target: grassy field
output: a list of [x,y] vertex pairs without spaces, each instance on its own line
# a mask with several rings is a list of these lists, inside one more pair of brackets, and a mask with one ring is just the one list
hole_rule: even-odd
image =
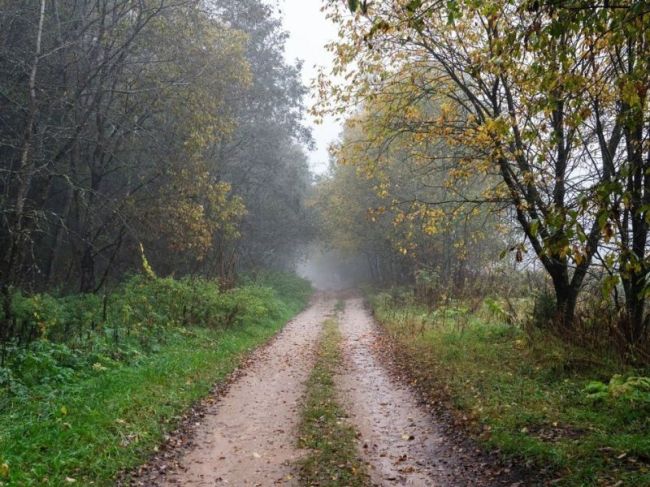
[[[35,385],[21,385],[19,394],[1,388],[0,415],[0,485],[113,485],[117,472],[141,464],[162,440],[165,433],[177,424],[183,411],[198,399],[207,395],[214,384],[224,379],[241,361],[247,352],[263,343],[276,333],[290,317],[306,304],[309,288],[304,282],[283,283],[277,292],[264,288],[259,294],[252,286],[238,291],[242,300],[258,308],[249,310],[229,326],[172,326],[156,330],[155,348],[149,344],[146,350],[132,350],[130,360],[121,362],[105,358],[86,366],[87,370],[71,369],[60,363],[52,370],[65,375],[64,380],[55,377],[43,378]],[[44,360],[41,354],[30,352],[29,361]]]
[[[324,324],[323,334],[319,343],[318,358],[307,384],[307,392],[300,430],[300,447],[309,449],[309,453],[300,463],[300,477],[304,485],[360,487],[370,485],[365,466],[358,458],[356,447],[356,431],[346,422],[344,409],[336,402],[333,377],[340,364],[340,337],[337,320],[329,319]],[[339,302],[337,310],[342,309]]]
[[642,486],[650,485],[650,392],[643,377],[649,374],[649,370],[637,370],[621,365],[614,357],[565,346],[552,337],[539,332],[524,332],[520,328],[503,323],[485,308],[474,314],[459,306],[442,308],[432,312],[412,304],[398,304],[385,292],[371,298],[375,315],[398,347],[398,355],[420,388],[433,399],[445,401],[481,443],[519,461],[522,465],[542,472],[548,481],[567,486],[617,485]]

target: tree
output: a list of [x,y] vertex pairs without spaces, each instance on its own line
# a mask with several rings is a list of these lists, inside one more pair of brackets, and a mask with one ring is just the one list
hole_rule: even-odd
[[212,173],[216,179],[231,184],[234,192],[245,201],[248,211],[241,225],[241,239],[235,247],[223,244],[215,245],[215,252],[224,255],[231,268],[284,267],[292,265],[297,249],[309,241],[314,232],[306,203],[311,190],[311,175],[303,148],[311,144],[310,134],[303,124],[305,87],[300,78],[300,63],[290,64],[284,60],[284,47],[287,35],[272,8],[259,0],[247,0],[235,3],[223,0],[216,2],[217,8],[222,9],[225,21],[247,35],[246,57],[251,67],[252,84],[245,87],[234,85],[228,95],[228,109],[237,123],[230,137],[222,140],[214,147]]
[[[34,5],[29,2],[21,7],[0,6],[3,23],[3,47],[0,59],[3,110],[0,137],[4,221],[0,231],[3,262],[0,271],[3,285],[30,285],[40,287],[77,280],[82,291],[95,291],[121,260],[126,267],[135,265],[132,250],[145,238],[144,228],[162,233],[186,223],[183,241],[199,260],[206,252],[206,231],[224,230],[242,214],[240,199],[228,199],[229,186],[206,177],[208,148],[231,133],[234,123],[225,103],[227,89],[250,82],[248,64],[244,57],[245,36],[208,11],[204,2],[100,0],[86,3],[59,1],[41,3],[33,26]],[[34,38],[36,55],[22,47]],[[151,218],[157,218],[162,225],[152,225]],[[165,251],[180,250],[173,244]]]
[[[489,193],[491,179],[465,177],[462,183],[454,167],[443,164],[456,151],[460,157],[464,150],[449,147],[439,138],[422,137],[422,133],[411,130],[410,122],[420,113],[435,110],[425,101],[398,114],[385,104],[383,95],[365,103],[365,109],[349,121],[342,140],[334,153],[336,162],[331,179],[322,182],[320,191],[327,196],[320,200],[329,239],[336,247],[371,254],[384,256],[379,259],[390,262],[391,272],[379,272],[371,265],[375,279],[385,281],[395,280],[409,282],[424,272],[438,274],[441,287],[448,289],[448,295],[462,293],[470,284],[483,280],[490,264],[499,253],[499,246],[504,244],[507,236],[493,229],[500,225],[495,211],[464,198],[461,185],[480,193]],[[377,252],[369,251],[377,245]]]
[[599,32],[581,29],[592,15],[608,17],[609,9],[577,9],[574,16],[566,16],[566,8],[536,7],[535,2],[414,1],[366,4],[351,18],[345,14],[346,7],[333,2],[329,6],[330,16],[341,25],[342,39],[332,48],[339,54],[335,73],[348,73],[346,87],[334,86],[322,79],[323,95],[334,104],[323,109],[343,109],[349,104],[366,103],[379,94],[391,99],[390,105],[396,114],[423,99],[435,100],[442,112],[410,122],[410,128],[426,137],[444,137],[449,145],[464,147],[465,156],[449,161],[460,174],[480,173],[497,177],[500,183],[494,195],[507,200],[523,233],[551,279],[555,290],[558,316],[564,326],[571,327],[579,292],[600,245],[602,236],[608,234],[609,193],[621,171],[621,123],[604,87],[611,82],[608,69],[602,69],[602,57],[598,56]]

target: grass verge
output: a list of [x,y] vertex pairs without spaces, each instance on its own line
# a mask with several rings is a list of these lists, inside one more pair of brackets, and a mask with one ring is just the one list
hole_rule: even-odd
[[[141,464],[162,440],[165,433],[173,429],[181,418],[181,414],[193,403],[208,394],[214,384],[225,379],[241,362],[247,352],[265,342],[279,330],[285,322],[306,304],[308,292],[288,297],[270,292],[268,301],[258,300],[256,306],[273,306],[273,312],[247,314],[229,327],[173,326],[158,330],[156,352],[138,354],[138,358],[122,363],[97,362],[85,372],[74,370],[64,382],[51,386],[45,383],[22,389],[22,395],[2,398],[0,412],[0,485],[113,485],[118,472]],[[242,289],[242,299],[248,299],[247,290]],[[40,360],[38,354],[29,360]]]
[[304,485],[360,487],[370,485],[364,464],[359,460],[355,441],[356,433],[352,426],[346,422],[344,409],[336,402],[333,377],[341,363],[340,350],[340,336],[337,320],[329,319],[324,322],[323,334],[319,343],[317,361],[307,383],[307,392],[300,430],[300,446],[309,449],[309,453],[300,463],[300,476]]
[[649,371],[630,369],[605,357],[566,345],[547,335],[526,333],[517,327],[501,323],[484,310],[474,313],[459,307],[429,311],[412,304],[396,303],[385,293],[371,299],[375,315],[388,333],[389,339],[396,345],[398,358],[413,380],[430,399],[447,403],[455,414],[486,447],[497,450],[526,467],[542,473],[555,486],[623,485],[650,486],[650,404],[640,395],[626,397],[622,388],[614,395],[589,393],[595,381],[606,383],[618,373],[624,378],[647,375]]

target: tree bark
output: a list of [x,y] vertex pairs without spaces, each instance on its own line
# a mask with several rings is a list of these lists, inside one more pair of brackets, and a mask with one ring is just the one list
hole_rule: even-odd
[[19,162],[15,170],[17,174],[13,213],[9,230],[10,239],[7,251],[4,257],[5,262],[3,279],[5,284],[13,284],[16,279],[16,269],[20,261],[19,255],[25,242],[23,227],[25,216],[25,205],[33,174],[33,159],[30,154],[32,149],[35,122],[38,109],[37,105],[36,88],[38,69],[42,48],[42,36],[45,13],[45,0],[41,0],[40,5],[34,53],[28,84],[28,106],[20,152]]

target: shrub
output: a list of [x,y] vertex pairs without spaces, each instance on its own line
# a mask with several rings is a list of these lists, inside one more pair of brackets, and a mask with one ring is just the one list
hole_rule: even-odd
[[535,328],[542,329],[547,329],[552,326],[556,311],[556,302],[554,294],[549,290],[551,289],[545,287],[534,295],[533,313],[531,319],[531,323]]
[[199,278],[174,279],[140,275],[132,276],[108,295],[84,294],[60,297],[43,294],[28,296],[16,291],[12,297],[11,309],[12,315],[4,321],[12,324],[0,338],[0,387],[12,394],[22,391],[24,387],[51,386],[69,381],[74,375],[95,373],[103,369],[138,360],[145,354],[156,351],[172,330],[182,330],[187,327],[196,326],[215,328],[237,326],[246,323],[257,324],[266,319],[276,319],[287,315],[287,307],[294,311],[305,303],[311,289],[307,282],[297,277],[279,273],[258,275],[255,280],[249,279],[237,288],[222,292],[217,282]]

